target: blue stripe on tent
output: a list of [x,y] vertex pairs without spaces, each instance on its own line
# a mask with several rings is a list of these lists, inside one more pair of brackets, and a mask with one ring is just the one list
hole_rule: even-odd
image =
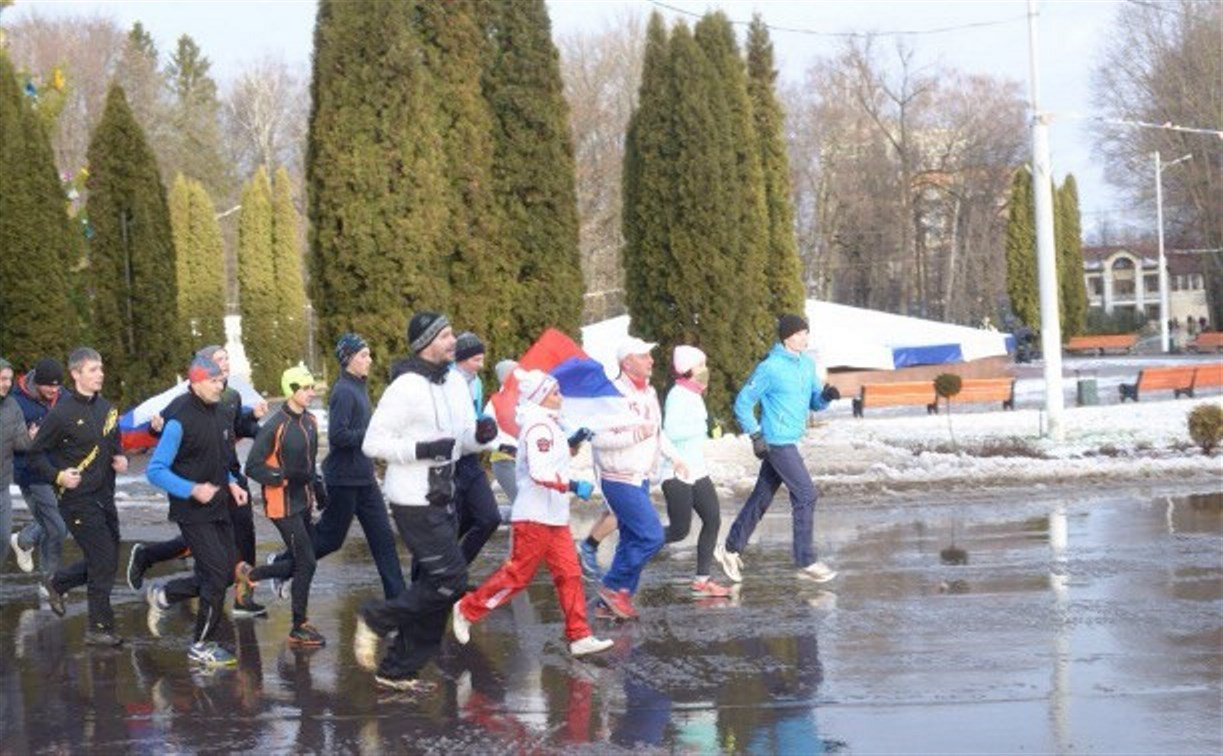
[[1014,354],[1016,351],[1016,339],[1014,335],[1008,334],[1005,337],[1005,348],[1008,354]]
[[549,371],[551,375],[557,379],[562,396],[579,398],[620,397],[620,393],[607,377],[601,363],[588,357],[582,356],[564,360]]
[[964,362],[960,345],[956,343],[910,347],[901,347],[892,349],[894,367],[897,369],[905,367],[921,365],[931,365]]

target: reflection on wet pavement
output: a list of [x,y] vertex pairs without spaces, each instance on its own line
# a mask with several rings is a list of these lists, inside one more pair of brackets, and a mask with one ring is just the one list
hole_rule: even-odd
[[[817,545],[843,576],[824,590],[796,579],[789,558],[789,511],[780,497],[745,556],[745,582],[732,598],[693,601],[686,590],[695,554],[693,538],[661,553],[645,575],[641,622],[595,628],[617,645],[599,657],[577,662],[565,650],[562,618],[547,576],[475,628],[469,646],[448,645],[426,676],[439,687],[427,696],[381,693],[352,657],[353,611],[380,589],[358,530],[343,552],[321,562],[312,599],[314,620],[331,645],[310,652],[287,647],[288,607],[273,602],[270,619],[226,622],[224,640],[238,649],[238,668],[208,674],[190,671],[185,655],[191,612],[170,612],[157,639],[146,629],[144,604],[125,587],[114,594],[119,627],[130,643],[115,651],[83,648],[84,599],[74,595],[64,621],[37,607],[34,581],[5,564],[0,586],[0,752],[56,751],[533,752],[601,753],[619,750],[759,753],[1036,751],[1221,752],[1220,673],[1223,663],[1223,496],[1148,500],[986,501],[893,507],[875,504],[819,512]],[[482,578],[505,556],[506,538],[499,534],[473,571]]]

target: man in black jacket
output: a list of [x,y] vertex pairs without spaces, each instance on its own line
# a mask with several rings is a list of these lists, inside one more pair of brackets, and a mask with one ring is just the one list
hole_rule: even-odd
[[83,554],[82,560],[56,571],[44,584],[52,610],[61,617],[65,612],[65,594],[74,587],[87,585],[89,623],[84,642],[90,645],[115,646],[124,642],[115,633],[110,597],[117,569],[120,537],[117,510],[114,503],[115,475],[127,471],[127,458],[122,454],[118,430],[118,413],[100,393],[104,382],[103,363],[98,351],[82,346],[69,354],[68,367],[74,383],[73,390],[50,410],[34,439],[28,461],[43,478],[56,485],[60,512]]

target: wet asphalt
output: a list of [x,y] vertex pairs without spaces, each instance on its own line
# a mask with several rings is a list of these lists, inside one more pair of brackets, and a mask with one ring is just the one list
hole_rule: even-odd
[[[194,672],[185,655],[192,615],[188,606],[170,614],[157,638],[147,628],[145,603],[120,580],[113,597],[119,630],[129,641],[116,651],[84,648],[84,592],[73,593],[64,620],[39,607],[34,576],[20,574],[10,558],[0,573],[0,752],[535,753],[679,752],[684,753],[1223,753],[1223,493],[1165,495],[1156,488],[1127,492],[1010,492],[947,499],[828,503],[817,514],[817,547],[841,575],[823,588],[796,578],[790,555],[789,503],[779,496],[745,554],[745,580],[731,599],[694,600],[687,589],[695,564],[695,536],[665,549],[648,567],[638,601],[642,620],[618,625],[594,621],[596,634],[616,640],[613,650],[581,662],[568,656],[557,600],[545,571],[522,596],[475,627],[468,647],[449,640],[424,677],[438,685],[430,695],[386,694],[354,662],[351,646],[355,607],[381,591],[357,524],[343,550],[319,563],[309,613],[329,645],[309,652],[287,646],[288,604],[271,601],[268,619],[226,621],[221,639],[239,654],[238,668],[209,673]],[[173,534],[157,509],[131,506],[123,510],[123,563],[132,542]],[[505,557],[509,542],[502,530],[472,568],[473,579],[483,578]],[[260,524],[261,556],[280,544],[265,519]],[[582,534],[593,513],[587,507],[573,529]],[[723,501],[724,531],[738,504]],[[152,573],[165,574],[184,566],[174,561]]]

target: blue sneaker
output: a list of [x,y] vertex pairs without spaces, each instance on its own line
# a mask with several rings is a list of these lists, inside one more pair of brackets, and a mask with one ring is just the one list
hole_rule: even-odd
[[221,667],[236,666],[237,660],[234,655],[213,641],[204,642],[194,642],[189,648],[188,654],[189,660],[207,667]]
[[597,548],[592,546],[584,540],[578,543],[579,560],[582,568],[584,578],[588,581],[593,582],[597,582],[601,581],[603,577],[603,573],[598,564],[597,557]]

